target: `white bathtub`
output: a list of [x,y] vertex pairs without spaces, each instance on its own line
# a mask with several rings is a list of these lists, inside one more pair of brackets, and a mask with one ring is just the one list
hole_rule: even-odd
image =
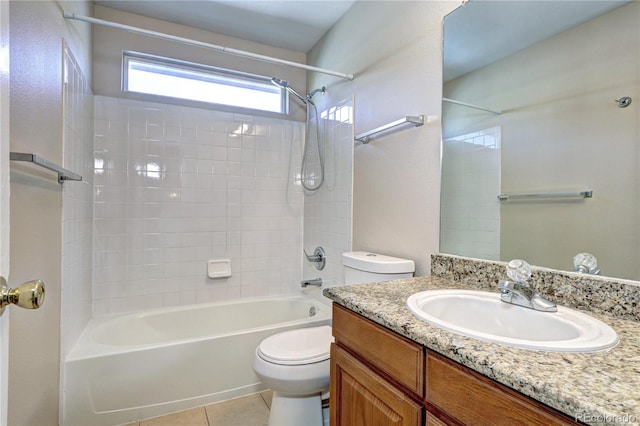
[[264,338],[285,330],[329,324],[331,320],[330,307],[301,296],[282,296],[275,298],[252,299],[225,303],[198,305],[92,320],[64,362],[63,412],[62,421],[64,425],[115,425],[178,411],[260,391],[264,388],[251,369],[255,349]]

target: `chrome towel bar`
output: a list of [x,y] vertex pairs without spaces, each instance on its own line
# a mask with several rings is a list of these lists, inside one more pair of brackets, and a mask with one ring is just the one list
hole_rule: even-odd
[[355,137],[355,140],[367,144],[371,140],[371,136],[385,131],[403,124],[408,123],[414,124],[414,127],[422,126],[424,123],[424,114],[419,116],[406,116],[400,119],[376,128],[374,129],[360,134]]
[[573,197],[592,198],[593,194],[593,190],[586,190],[578,192],[569,192],[547,193],[514,194],[500,194],[496,197],[501,201],[505,201],[511,199],[530,199],[537,198],[535,199],[544,198],[568,198]]
[[10,152],[10,161],[17,161],[30,162],[39,166],[55,172],[58,174],[58,181],[61,185],[65,180],[78,181],[82,181],[82,176],[81,176],[66,169],[43,158],[31,153]]

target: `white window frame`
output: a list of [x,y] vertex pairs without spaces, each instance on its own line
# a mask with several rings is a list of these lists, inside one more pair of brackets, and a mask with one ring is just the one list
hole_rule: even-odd
[[[288,95],[285,90],[272,84],[269,77],[194,63],[131,51],[123,51],[122,88],[124,92],[178,99],[182,101],[202,103],[253,111],[276,113],[284,115],[288,114],[289,104]],[[130,88],[129,75],[130,66],[134,63],[143,68],[148,66],[148,71],[161,76],[175,77],[178,84],[180,79],[205,82],[226,87],[232,90],[239,89],[243,92],[247,90],[252,91],[258,94],[264,93],[277,94],[279,98],[279,106],[272,108],[263,108],[257,103],[246,103],[239,100],[243,96],[239,96],[230,102],[222,101],[215,102],[209,98],[201,96],[204,91],[193,97],[161,90],[168,89],[167,84],[156,90],[140,90]]]

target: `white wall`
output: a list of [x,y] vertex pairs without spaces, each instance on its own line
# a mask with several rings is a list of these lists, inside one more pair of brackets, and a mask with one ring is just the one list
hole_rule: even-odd
[[[94,314],[102,314],[288,293],[293,292],[302,275],[303,193],[294,178],[299,174],[303,127],[301,122],[100,96],[96,96],[95,116],[95,231]],[[207,260],[231,258],[232,277],[223,279],[207,279]]]
[[354,159],[353,218],[353,249],[375,251],[416,260],[417,275],[429,274],[431,253],[438,252],[439,221],[442,66],[442,22],[445,15],[461,4],[457,1],[437,1],[419,2],[382,1],[378,2],[357,2],[308,54],[309,64],[356,74],[355,80],[347,81],[316,74],[310,74],[308,89],[323,85],[327,86],[327,96],[336,101],[354,95],[355,134],[366,131],[408,115],[427,115],[430,123],[418,128],[404,128],[365,145],[356,143]]
[[[321,119],[325,141],[326,182],[321,191],[304,195],[305,248],[310,252],[317,246],[323,246],[329,255],[327,268],[320,273],[302,258],[302,205],[303,195],[298,184],[287,189],[286,199],[276,201],[282,206],[290,204],[283,214],[283,221],[296,229],[286,237],[276,237],[273,232],[266,232],[258,221],[245,218],[242,229],[233,229],[234,224],[228,222],[223,229],[214,232],[231,232],[225,240],[214,243],[206,257],[201,249],[188,250],[184,241],[180,260],[170,259],[174,266],[163,265],[163,272],[141,271],[143,264],[151,268],[155,261],[143,262],[131,258],[127,251],[133,250],[132,243],[116,242],[122,235],[122,229],[99,229],[108,221],[111,228],[115,226],[109,215],[117,214],[114,207],[107,213],[101,209],[104,196],[98,192],[97,204],[95,302],[94,309],[96,313],[116,312],[135,308],[228,299],[257,295],[298,291],[300,279],[322,276],[327,284],[343,281],[340,253],[351,250],[351,220],[353,149],[351,142],[353,131],[351,94],[337,97],[318,94],[314,99],[325,118]],[[306,71],[246,59],[95,26],[94,31],[94,90],[97,95],[109,95],[109,102],[115,102],[115,97],[139,100],[134,104],[117,102],[118,106],[127,109],[153,99],[120,92],[121,50],[127,49],[286,79],[300,92],[304,92],[307,78]],[[304,63],[306,54],[250,42],[98,6],[95,15],[100,18]],[[281,120],[272,114],[274,120],[266,121],[256,116],[251,119],[295,129],[293,142],[294,158],[283,150],[278,167],[288,167],[271,173],[285,173],[290,178],[279,187],[283,190],[299,178],[303,126]],[[202,276],[204,260],[212,257],[233,256],[236,272],[230,281],[222,284],[212,282]],[[189,104],[171,101],[172,104],[185,105],[183,109],[163,105],[165,123],[181,119],[172,115],[195,111],[203,118],[213,112],[186,108]],[[244,248],[237,254],[235,248],[248,246],[271,253],[276,249],[282,252],[278,262],[267,265],[264,256]],[[289,117],[302,121],[306,116],[304,106],[292,97]],[[168,283],[159,292],[157,281],[172,278],[178,273],[183,282],[178,288]],[[101,144],[104,136],[103,121],[114,119],[101,116],[96,123],[97,136],[96,145]],[[217,107],[219,117],[233,117],[231,108]],[[125,149],[121,146],[109,145],[110,156]],[[138,113],[124,119],[121,113],[115,121],[137,120]],[[97,174],[95,183],[112,185]],[[238,171],[235,165],[227,171],[229,178]],[[242,192],[243,202],[248,202],[251,192]],[[206,140],[197,140],[201,149],[206,149]],[[242,232],[242,243],[236,241],[236,231]],[[178,265],[187,263],[193,258],[190,265],[175,270]],[[279,238],[286,247],[275,247]],[[186,157],[187,164],[191,165],[196,159]],[[309,288],[306,293],[318,293],[318,289]],[[233,127],[235,118],[231,118],[227,125]],[[230,207],[229,212],[235,214],[236,205]],[[144,220],[153,220],[154,211]],[[227,158],[229,165],[239,160]],[[248,173],[246,165],[242,165],[242,173]],[[127,247],[123,253],[115,247]],[[188,291],[178,293],[180,286]],[[162,133],[164,140],[172,137]],[[128,199],[129,207],[135,201]],[[104,110],[100,105],[97,114]],[[122,258],[127,257],[128,267]]]
[[[62,247],[62,189],[53,173],[39,170],[32,165],[13,163],[11,164],[10,273],[9,282],[14,286],[37,277],[45,282],[47,291],[44,305],[35,311],[10,308],[11,326],[9,365],[9,404],[8,423],[18,425],[58,425],[59,395]],[[63,38],[68,42],[84,74],[90,82],[91,70],[90,27],[69,23],[62,18],[62,10],[84,14],[92,14],[92,3],[76,1],[15,1],[10,3],[10,38],[11,74],[10,87],[10,150],[21,152],[34,152],[51,161],[61,164],[63,160],[62,64],[63,58]]]
[[[353,245],[347,236],[334,246],[337,250],[330,260],[340,269],[339,251],[354,249],[372,250],[413,259],[417,262],[417,274],[423,275],[429,272],[429,255],[438,251],[440,160],[440,115],[442,35],[443,16],[460,5],[459,1],[425,2],[388,2],[358,2],[347,13],[308,54],[309,64],[358,74],[354,82],[312,73],[308,77],[307,91],[326,85],[328,94],[315,98],[325,106],[337,105],[354,96],[355,133],[361,132],[404,116],[424,114],[430,116],[430,124],[414,129],[402,129],[366,146],[355,145],[353,204]],[[141,37],[96,27],[95,40],[95,93],[113,95],[120,82],[102,74],[116,63],[119,67],[121,49],[132,48],[162,55],[183,54],[184,48],[177,49],[158,40],[140,41]],[[201,36],[202,32],[96,6],[97,17],[191,37]],[[352,220],[343,212],[320,221],[325,230],[329,223],[347,225]],[[293,75],[271,73],[285,76],[295,88],[302,86],[293,69],[282,70]],[[319,245],[331,244],[311,239],[304,244],[308,251]],[[188,60],[201,60],[203,55],[199,52],[178,58]],[[219,35],[208,34],[208,41],[224,44]],[[219,65],[219,54],[212,53],[208,59]],[[349,203],[348,191],[343,192],[340,203]],[[306,217],[313,217],[312,195]],[[305,277],[315,274],[305,263]],[[296,118],[303,119],[300,107]],[[247,51],[251,47],[234,45]],[[260,63],[258,68],[273,67]],[[230,39],[226,44],[238,41]]]
[[[573,256],[580,252],[590,252],[596,256],[605,275],[636,279],[639,275],[639,208],[638,187],[639,149],[638,104],[634,103],[640,94],[640,77],[638,22],[640,3],[636,1],[451,82],[445,86],[446,97],[504,110],[503,114],[497,116],[453,105],[446,105],[446,137],[498,125],[502,126],[502,193],[565,192],[592,189],[595,196],[591,199],[570,201],[506,202],[501,205],[501,259],[524,258],[533,264],[571,271]],[[635,100],[628,108],[620,109],[613,100],[622,96],[630,96]]]

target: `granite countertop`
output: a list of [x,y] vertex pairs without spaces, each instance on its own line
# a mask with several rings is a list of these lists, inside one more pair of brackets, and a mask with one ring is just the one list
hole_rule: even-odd
[[335,302],[373,321],[507,386],[533,398],[587,424],[638,424],[640,420],[640,322],[626,320],[589,312],[588,314],[601,320],[616,330],[621,343],[608,351],[588,353],[548,352],[521,349],[499,345],[456,334],[428,324],[411,314],[406,305],[407,298],[412,294],[420,291],[451,288],[470,289],[468,284],[436,276],[431,276],[371,284],[360,284],[327,288],[323,294]]

